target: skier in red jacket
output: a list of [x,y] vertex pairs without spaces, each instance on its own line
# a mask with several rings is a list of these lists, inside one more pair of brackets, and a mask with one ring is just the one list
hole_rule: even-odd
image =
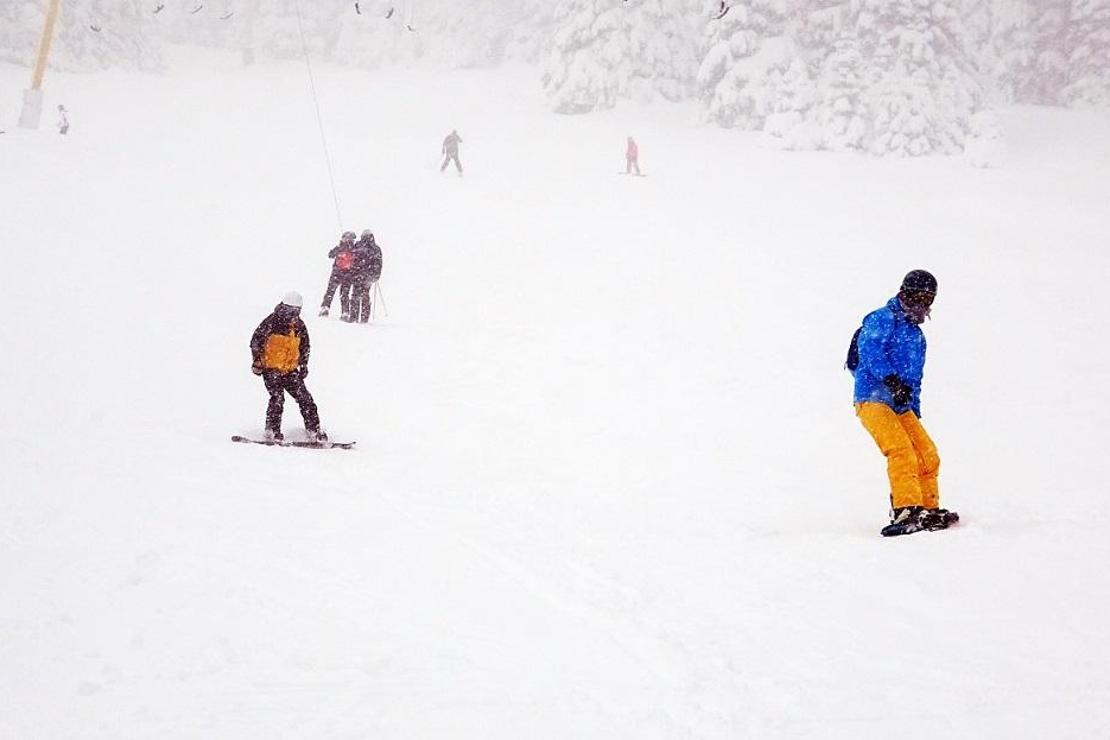
[[336,289],[340,289],[340,297],[342,316],[343,321],[349,320],[350,314],[350,300],[352,279],[354,275],[354,249],[356,237],[354,231],[347,231],[342,234],[340,242],[328,252],[328,257],[333,259],[332,269],[320,309],[319,315],[324,317],[328,316],[330,308]]

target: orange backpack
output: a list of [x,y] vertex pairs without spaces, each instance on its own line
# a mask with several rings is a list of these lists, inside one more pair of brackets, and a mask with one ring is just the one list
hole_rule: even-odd
[[300,338],[294,329],[290,329],[289,334],[272,334],[266,340],[263,350],[261,363],[263,368],[285,374],[291,372],[298,367],[300,356]]

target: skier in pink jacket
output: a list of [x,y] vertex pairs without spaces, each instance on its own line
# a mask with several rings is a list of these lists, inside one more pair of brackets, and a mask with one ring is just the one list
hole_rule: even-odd
[[626,158],[626,174],[631,174],[634,167],[636,176],[641,174],[638,162],[638,146],[633,138],[630,135],[627,139]]

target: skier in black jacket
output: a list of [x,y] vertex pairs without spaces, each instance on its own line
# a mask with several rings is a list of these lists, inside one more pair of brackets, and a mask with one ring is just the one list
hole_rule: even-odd
[[290,291],[256,329],[251,338],[252,372],[261,376],[270,397],[266,415],[265,437],[271,441],[282,441],[281,420],[284,403],[284,395],[287,391],[298,403],[308,436],[310,441],[327,441],[327,436],[320,428],[318,409],[304,382],[308,372],[310,341],[307,329],[300,316],[303,299],[299,293]]
[[371,300],[370,293],[375,282],[380,278],[382,267],[382,252],[370,230],[365,229],[355,247],[355,256],[351,313],[350,321],[365,323],[369,322],[371,311]]
[[441,168],[441,172],[445,171],[449,163],[453,160],[457,169],[458,175],[461,176],[463,170],[459,158],[458,146],[463,141],[456,130],[452,130],[450,134],[445,138],[440,152],[444,155],[444,160]]

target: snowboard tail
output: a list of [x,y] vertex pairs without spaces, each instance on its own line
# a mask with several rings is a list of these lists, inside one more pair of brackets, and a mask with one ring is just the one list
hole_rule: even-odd
[[233,435],[230,440],[234,442],[258,444],[267,446],[290,447],[294,447],[310,449],[331,449],[335,448],[344,449],[351,449],[355,446],[356,442],[341,442],[327,441],[319,442],[296,440],[284,440],[280,441],[260,439],[255,439],[239,435]]

